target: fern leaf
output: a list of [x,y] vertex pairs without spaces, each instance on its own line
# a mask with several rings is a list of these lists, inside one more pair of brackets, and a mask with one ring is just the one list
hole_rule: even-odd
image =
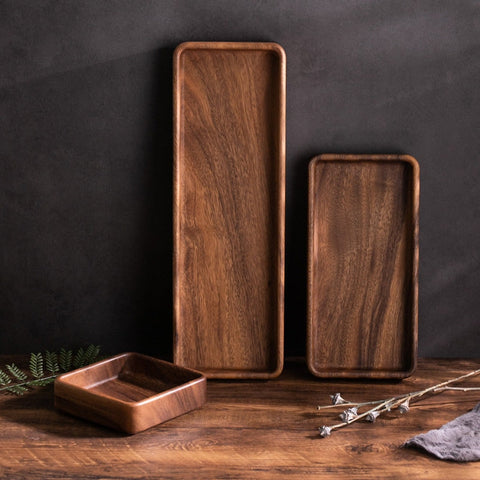
[[46,366],[48,371],[54,375],[58,373],[60,369],[57,359],[57,354],[54,352],[46,351]]
[[44,379],[40,379],[34,380],[30,382],[29,383],[30,386],[45,386],[53,382],[54,382],[55,378],[42,378]]
[[80,348],[77,352],[73,360],[73,366],[76,368],[82,367],[90,364],[94,362],[98,357],[100,350],[100,346],[96,346],[90,343],[86,349]]
[[11,379],[8,374],[7,374],[2,370],[0,370],[0,385],[5,385],[10,384],[12,380]]
[[30,371],[33,377],[38,378],[42,377],[44,373],[43,364],[43,358],[41,353],[31,353],[30,357],[29,368],[30,366]]
[[2,370],[0,370],[0,385],[5,385],[10,384],[12,380],[11,379],[8,374],[7,374]]
[[7,370],[16,378],[21,381],[23,381],[27,379],[27,375],[22,371],[13,363],[9,365],[6,365]]
[[27,393],[28,389],[26,386],[20,385],[13,385],[7,389],[5,390],[9,393],[11,393],[17,395],[23,395],[26,391]]
[[68,372],[71,368],[72,364],[72,360],[73,354],[71,350],[66,350],[62,347],[59,354],[59,364],[63,372]]
[[77,352],[74,357],[73,360],[73,366],[76,368],[78,368],[82,366],[82,362],[85,352],[83,348],[81,346]]
[[97,358],[100,351],[100,347],[92,344],[91,344],[87,347],[83,360],[83,365],[90,365],[88,364],[94,363]]
[[[90,345],[85,349],[81,347],[73,357],[73,350],[61,349],[59,355],[55,352],[46,351],[44,356],[40,353],[31,353],[29,364],[30,372],[34,379],[27,380],[28,376],[18,366],[13,363],[5,366],[9,374],[0,369],[0,390],[3,392],[18,395],[22,395],[32,387],[36,387],[45,386],[53,382],[61,370],[66,372],[71,370],[72,366],[76,368],[90,364],[98,359],[100,350],[100,346]],[[45,375],[45,369],[49,372]],[[13,383],[17,379],[18,383]]]

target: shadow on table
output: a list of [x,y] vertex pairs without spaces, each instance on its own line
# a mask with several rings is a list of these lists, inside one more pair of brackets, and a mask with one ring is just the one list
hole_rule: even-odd
[[128,435],[114,431],[105,427],[91,423],[59,411],[54,408],[54,400],[53,385],[46,388],[29,392],[21,396],[13,396],[6,399],[1,399],[0,404],[0,418],[7,420],[8,422],[17,424],[25,428],[26,437],[31,436],[31,429],[35,429],[50,435],[65,438],[111,438],[128,437]]

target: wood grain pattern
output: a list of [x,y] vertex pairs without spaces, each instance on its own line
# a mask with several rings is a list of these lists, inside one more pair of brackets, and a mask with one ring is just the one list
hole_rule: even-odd
[[[380,419],[374,424],[358,423],[337,432],[327,439],[318,438],[317,427],[337,421],[336,412],[321,414],[315,408],[318,403],[329,403],[329,393],[341,392],[347,398],[363,401],[382,398],[421,389],[480,367],[480,360],[420,360],[415,374],[401,382],[387,382],[339,380],[319,381],[308,373],[303,362],[286,362],[285,370],[279,378],[268,382],[248,381],[209,381],[207,404],[202,408],[132,436],[123,434],[54,410],[52,389],[33,392],[23,397],[0,396],[0,478],[5,480],[88,479],[130,480],[135,479],[272,479],[285,478],[294,480],[319,479],[448,479],[479,480],[480,463],[461,464],[440,461],[412,449],[405,449],[400,446],[411,436],[439,427],[471,409],[479,401],[478,392],[448,392],[422,400],[405,415],[392,414]],[[480,378],[474,378],[464,385],[480,386]],[[1,357],[0,364],[10,363],[11,357]]]
[[206,378],[199,373],[158,359],[135,353],[126,353],[102,361],[60,376],[55,381],[55,406],[59,409],[71,414],[132,434],[146,429],[188,412],[203,405],[206,399]]
[[174,57],[174,320],[175,327],[174,362],[200,370],[211,378],[270,378],[279,375],[283,365],[284,230],[285,162],[285,55],[281,47],[272,43],[185,43],[177,48]]
[[415,159],[405,155],[320,155],[310,162],[309,215],[309,248],[308,319],[307,346],[309,367],[313,374],[322,377],[343,377],[401,378],[410,375],[415,368],[417,345],[417,304],[419,168]]

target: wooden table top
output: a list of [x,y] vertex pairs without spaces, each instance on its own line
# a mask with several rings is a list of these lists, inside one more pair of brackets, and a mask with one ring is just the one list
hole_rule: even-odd
[[[416,373],[412,377],[399,382],[383,381],[321,381],[308,374],[303,362],[289,360],[280,379],[265,381],[208,381],[208,402],[203,408],[133,436],[118,433],[56,411],[53,405],[53,387],[31,392],[22,397],[0,395],[0,479],[139,479],[144,478],[179,479],[266,479],[273,478],[306,479],[310,478],[387,479],[480,479],[480,462],[461,464],[437,460],[418,451],[401,447],[403,442],[414,435],[438,427],[471,409],[480,399],[480,392],[447,392],[422,400],[406,414],[393,413],[373,424],[358,422],[334,433],[327,439],[319,438],[317,429],[320,425],[337,423],[334,412],[318,413],[315,405],[330,403],[329,394],[340,392],[347,398],[362,401],[379,399],[420,389],[480,367],[480,360],[420,360]],[[475,377],[463,385],[480,386],[480,377]],[[7,363],[11,358],[2,356],[0,365]]]

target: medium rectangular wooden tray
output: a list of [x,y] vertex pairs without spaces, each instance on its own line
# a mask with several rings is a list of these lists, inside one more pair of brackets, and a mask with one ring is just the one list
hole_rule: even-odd
[[135,353],[124,353],[62,375],[55,380],[55,406],[63,411],[112,428],[133,434],[203,406],[206,400],[206,378],[198,372],[188,369],[151,357]]
[[419,168],[415,158],[405,155],[320,155],[311,160],[309,170],[309,238],[308,285],[307,363],[311,372],[320,377],[339,377],[402,378],[411,374],[416,365],[417,337]]
[[284,233],[285,177],[285,53],[279,45],[272,43],[207,43],[190,42],[177,46],[174,56],[174,363],[200,370],[209,378],[269,378],[277,376],[283,368]]

